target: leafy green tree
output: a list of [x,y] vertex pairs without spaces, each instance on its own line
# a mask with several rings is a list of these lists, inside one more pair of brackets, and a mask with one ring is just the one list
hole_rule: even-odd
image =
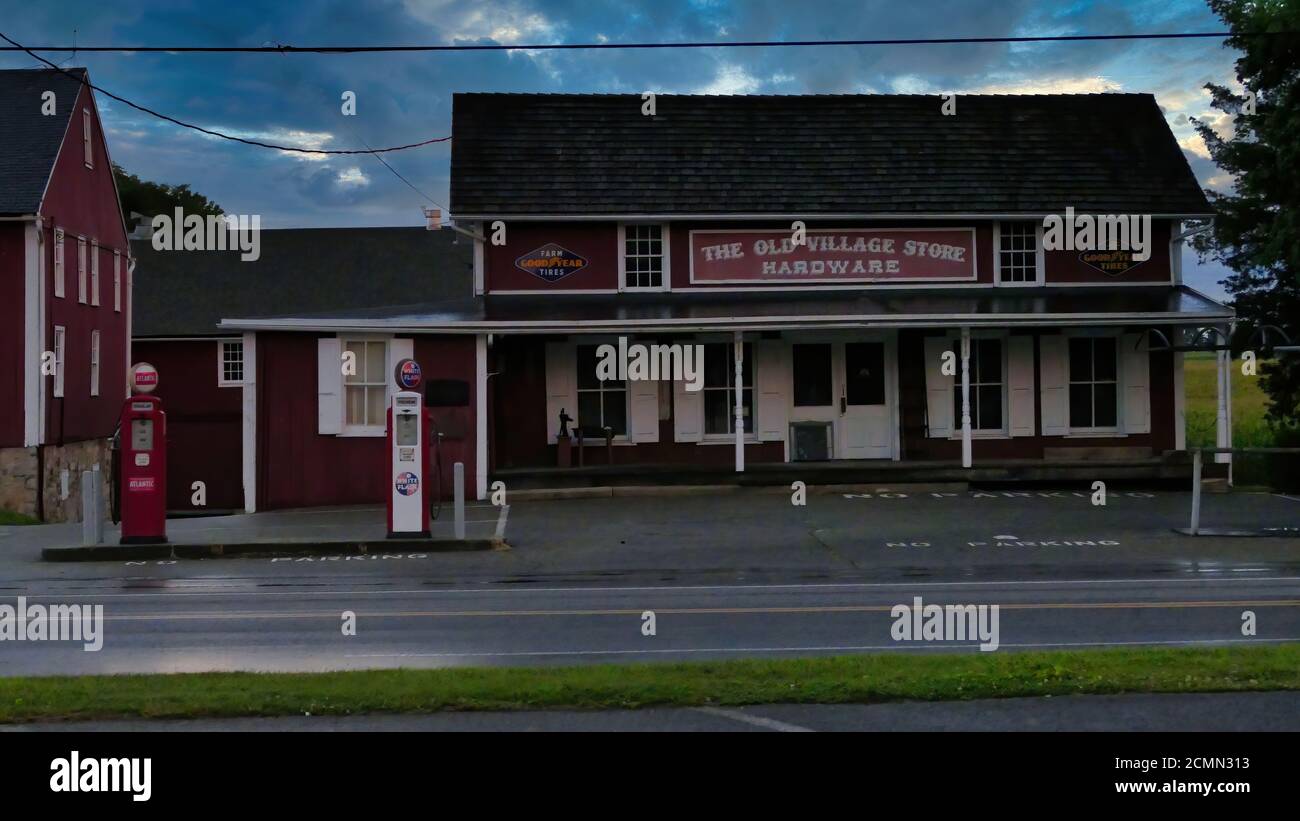
[[133,222],[130,214],[134,212],[151,218],[159,213],[171,215],[176,207],[181,207],[186,214],[220,215],[224,213],[220,206],[206,197],[192,190],[188,184],[174,186],[147,181],[133,174],[129,174],[115,163],[113,169],[117,184],[122,210],[129,224]]
[[[1206,122],[1193,121],[1217,166],[1233,175],[1235,182],[1232,194],[1206,191],[1218,214],[1212,230],[1195,238],[1200,254],[1221,260],[1233,273],[1223,281],[1239,314],[1238,346],[1262,324],[1283,327],[1295,344],[1300,344],[1300,34],[1300,3],[1290,0],[1208,0],[1211,9],[1227,23],[1233,35],[1226,42],[1242,54],[1235,64],[1237,80],[1245,87],[1244,95],[1220,85],[1208,84],[1214,108],[1233,117],[1233,134],[1224,140]],[[1261,368],[1261,385],[1269,397],[1268,419],[1292,430],[1300,424],[1300,354],[1283,355]]]

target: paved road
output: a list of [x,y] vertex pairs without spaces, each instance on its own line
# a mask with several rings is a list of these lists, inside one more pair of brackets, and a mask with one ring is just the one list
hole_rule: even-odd
[[[392,554],[369,557],[50,565],[34,561],[40,542],[64,537],[55,528],[9,529],[0,541],[0,603],[103,603],[107,619],[104,649],[92,653],[64,643],[0,642],[0,671],[7,675],[236,669],[316,670],[366,667],[584,663],[872,652],[979,652],[971,642],[897,642],[891,637],[891,608],[921,598],[924,604],[998,605],[1001,650],[1143,644],[1253,643],[1300,640],[1300,538],[1196,539],[1172,533],[1187,511],[1187,494],[1114,492],[1103,509],[1073,491],[943,495],[882,493],[809,497],[807,507],[792,507],[783,494],[749,493],[677,498],[583,500],[513,504],[508,534],[514,550],[469,554]],[[1207,497],[1206,519],[1233,526],[1293,526],[1300,522],[1300,501],[1266,494]],[[356,512],[284,513],[256,521],[258,527],[300,520],[302,530],[328,529],[331,515],[369,516]],[[249,526],[239,521],[176,522],[172,528]],[[1243,611],[1255,613],[1257,636],[1242,636]],[[343,612],[357,615],[357,635],[342,635]],[[642,634],[644,612],[654,612],[656,635]]]
[[661,732],[666,731],[729,732],[938,731],[1300,731],[1300,692],[1226,694],[1176,694],[1021,698],[959,702],[903,702],[866,705],[765,705],[730,708],[716,707],[606,711],[454,712],[420,715],[371,715],[340,717],[294,717],[175,721],[110,721],[0,726],[0,732],[187,731],[292,732],[403,731],[466,732],[501,731]]

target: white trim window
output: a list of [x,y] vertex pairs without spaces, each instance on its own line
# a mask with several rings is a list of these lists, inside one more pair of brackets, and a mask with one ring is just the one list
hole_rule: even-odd
[[54,374],[53,393],[54,398],[63,398],[65,384],[64,373],[66,346],[66,327],[56,325],[53,329],[53,349],[55,370]]
[[627,440],[629,428],[628,386],[625,380],[600,380],[597,374],[597,351],[599,346],[594,344],[575,345],[577,371],[576,376],[577,412],[575,427],[581,429],[585,439],[603,441],[605,435],[604,427],[611,428],[615,440]]
[[98,397],[100,394],[100,357],[101,355],[100,332],[94,329],[91,333],[90,364],[90,397]]
[[87,240],[83,237],[78,237],[78,302],[82,304],[87,304]]
[[369,435],[382,434],[386,429],[386,422],[388,383],[388,339],[345,339],[343,346],[344,353],[351,352],[355,357],[355,374],[345,373],[343,377],[344,387],[344,434]]
[[84,161],[86,168],[94,168],[94,158],[92,132],[92,117],[89,107],[83,110],[83,143]]
[[100,248],[97,241],[92,240],[90,244],[90,252],[91,256],[90,269],[90,304],[97,307],[101,304],[99,266]]
[[114,312],[121,312],[121,250],[114,250],[113,284],[114,290]]
[[[704,419],[703,433],[706,439],[721,438],[734,439],[736,394],[735,375],[734,343],[705,343],[704,348],[704,382],[702,391]],[[751,436],[754,432],[754,357],[751,343],[744,343],[740,392],[744,410],[743,415],[744,433]]]
[[[970,344],[969,373],[969,396],[972,433],[1005,434],[1007,428],[1006,397],[1006,347],[1001,337],[989,338],[971,336]],[[960,340],[956,340],[953,348],[958,366],[958,373],[953,379],[953,403],[954,437],[960,437],[962,413],[962,387],[960,375]]]
[[1043,283],[1042,245],[1042,222],[1028,221],[998,222],[995,227],[995,276],[998,285],[1017,286],[1031,286]]
[[54,295],[58,298],[64,298],[66,294],[65,273],[66,268],[65,261],[65,232],[61,229],[54,229]]
[[626,291],[644,291],[667,290],[670,280],[669,230],[668,224],[650,223],[632,223],[619,225],[619,289]]
[[1113,336],[1077,336],[1068,338],[1068,408],[1070,433],[1115,432],[1119,429],[1118,339]]
[[218,371],[217,378],[219,387],[228,387],[241,386],[244,381],[244,351],[242,338],[232,340],[220,340],[218,347]]

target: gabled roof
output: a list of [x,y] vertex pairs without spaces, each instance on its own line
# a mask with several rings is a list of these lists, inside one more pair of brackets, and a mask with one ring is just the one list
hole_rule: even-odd
[[[24,215],[37,213],[61,146],[86,72],[85,68],[68,68],[62,72],[49,69],[0,70],[0,215]],[[42,115],[42,95],[46,90],[55,92],[55,115]]]
[[932,95],[686,96],[658,95],[655,116],[643,116],[641,95],[579,95],[462,93],[454,96],[450,210],[458,217],[668,215],[769,215],[787,217],[826,215],[1055,214],[1072,205],[1078,212],[1206,215],[1213,213],[1152,94],[1028,95],[958,95],[955,116],[941,114],[942,98]]
[[218,323],[224,318],[357,310],[440,300],[473,298],[473,241],[450,230],[430,231],[422,227],[382,228],[262,229],[259,260],[241,261],[239,251],[156,251],[149,240],[133,240],[130,247],[137,263],[133,281],[133,337],[218,336]]

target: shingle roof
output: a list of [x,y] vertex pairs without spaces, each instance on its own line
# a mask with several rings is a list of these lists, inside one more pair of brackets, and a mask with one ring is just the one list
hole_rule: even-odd
[[447,229],[401,228],[264,229],[261,233],[259,260],[243,262],[237,251],[156,251],[149,240],[132,240],[132,254],[138,260],[133,283],[133,335],[137,337],[217,335],[217,323],[225,317],[252,317],[371,308],[437,300],[470,299],[473,295],[473,241]]
[[[82,68],[64,69],[73,76],[49,69],[0,70],[0,215],[33,214],[37,212],[66,131],[86,70]],[[41,114],[43,92],[55,92],[55,115]]]
[[1152,94],[1027,95],[958,95],[955,116],[943,116],[939,96],[904,95],[798,96],[657,96],[655,117],[641,115],[641,95],[553,95],[461,93],[454,96],[451,209],[456,216],[682,214],[876,214],[1059,213],[1067,207],[1098,213],[1208,214],[1212,211]]

